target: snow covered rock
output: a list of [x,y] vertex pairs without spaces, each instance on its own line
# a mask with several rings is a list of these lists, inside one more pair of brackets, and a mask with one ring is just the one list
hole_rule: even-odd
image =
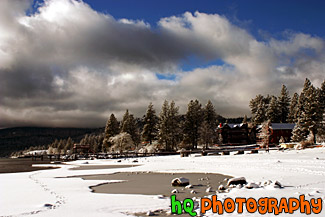
[[221,184],[218,188],[218,190],[223,191],[227,189],[222,185]]
[[181,177],[173,179],[171,183],[173,187],[174,186],[185,186],[189,185],[189,179],[183,178],[184,177]]
[[194,190],[193,190],[189,193],[193,194],[197,194],[198,193]]
[[52,208],[53,206],[54,205],[47,203],[43,205],[45,206],[43,207]]
[[190,189],[194,187],[192,185],[188,185],[184,187],[187,189]]
[[237,189],[241,189],[243,186],[240,184],[236,186]]
[[236,177],[238,178],[233,178],[229,179],[227,184],[228,186],[232,185],[236,185],[241,184],[243,185],[247,183],[245,177]]
[[272,186],[275,188],[282,188],[283,187],[279,181],[275,181],[273,184],[272,182]]
[[172,194],[176,194],[180,192],[176,189],[175,189],[171,191]]
[[249,183],[245,186],[247,189],[259,188],[260,186],[258,184],[251,182]]
[[146,213],[146,216],[154,216],[155,214],[153,212],[149,211]]
[[211,192],[212,190],[211,186],[210,188],[209,186],[206,190],[207,193]]

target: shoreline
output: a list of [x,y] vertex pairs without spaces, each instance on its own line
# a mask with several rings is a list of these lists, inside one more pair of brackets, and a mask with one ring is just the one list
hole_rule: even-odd
[[51,169],[55,169],[59,167],[55,167],[41,166],[40,167],[34,166],[32,165],[43,164],[50,164],[51,161],[47,160],[42,161],[38,160],[34,161],[30,158],[0,158],[0,174],[18,173],[25,172],[29,172],[41,170]]

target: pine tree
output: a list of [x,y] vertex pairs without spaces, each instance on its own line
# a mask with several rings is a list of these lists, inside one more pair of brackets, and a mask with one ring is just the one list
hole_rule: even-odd
[[167,100],[165,100],[162,107],[159,117],[158,131],[159,143],[164,144],[165,150],[166,150],[170,151],[175,149],[177,144],[180,140],[179,116],[178,114],[179,108],[179,107],[176,106],[174,101],[172,101],[169,106],[169,104]]
[[140,140],[140,138],[138,130],[136,121],[133,114],[129,114],[127,109],[126,113],[123,118],[124,122],[123,121],[121,133],[125,133],[123,132],[130,134],[132,139],[136,146],[139,144]]
[[287,121],[289,123],[296,123],[297,121],[297,113],[298,109],[297,109],[299,97],[300,96],[296,93],[294,93],[290,106],[289,113]]
[[151,103],[150,103],[147,110],[144,120],[144,125],[142,133],[142,139],[145,141],[149,141],[150,144],[152,144],[152,141],[156,138],[157,134],[157,121],[158,123],[157,117],[153,108],[153,104]]
[[170,133],[169,124],[169,104],[167,100],[165,100],[162,106],[162,108],[159,117],[158,133],[159,141],[162,144],[164,144],[165,150],[170,150],[170,144],[169,137]]
[[199,138],[199,129],[201,125],[203,118],[202,111],[202,107],[198,100],[191,100],[188,105],[188,109],[186,115],[186,119],[184,125],[184,129],[185,139],[191,143],[193,149],[196,149],[198,144]]
[[[300,129],[294,129],[293,131],[293,135],[292,140],[300,142],[298,139],[302,139],[301,141],[306,139],[309,134],[312,134],[314,142],[316,142],[316,137],[319,120],[320,104],[318,100],[316,88],[311,84],[310,80],[306,78],[305,82],[304,87],[300,95],[298,105],[298,110],[297,115],[298,121],[295,127]],[[296,134],[300,133],[300,135]]]
[[318,95],[319,109],[319,113],[318,130],[318,137],[319,137],[321,141],[325,141],[325,80],[324,80],[321,85],[321,86],[318,91]]
[[252,116],[252,121],[256,126],[256,124],[260,124],[267,120],[266,113],[267,109],[268,111],[268,106],[271,98],[269,96],[265,97],[259,94],[255,98],[250,101],[250,105]]
[[267,110],[266,115],[267,120],[268,120],[274,123],[278,123],[279,122],[281,117],[280,116],[280,110],[278,102],[276,97],[272,95],[270,103]]
[[247,124],[248,122],[247,115],[244,115],[243,121],[242,122],[243,124]]
[[177,106],[176,105],[174,101],[171,101],[168,114],[169,129],[170,133],[169,135],[169,139],[171,143],[172,150],[175,150],[177,143],[179,143],[181,139],[180,138],[181,133],[179,115],[179,107]]
[[73,148],[73,143],[74,143],[72,139],[71,138],[70,136],[67,140],[65,148],[65,151],[72,150]]
[[120,132],[127,132],[126,126],[127,128],[126,122],[127,122],[129,117],[129,113],[128,108],[123,116],[122,121],[120,127]]
[[104,143],[106,146],[110,146],[109,141],[110,137],[112,137],[118,134],[119,132],[119,124],[114,114],[112,113],[106,124],[105,131],[105,136]]
[[282,123],[286,123],[288,117],[289,111],[290,100],[289,93],[285,85],[282,85],[281,93],[279,97],[278,96],[279,113],[280,122]]
[[215,133],[217,122],[216,123],[217,118],[217,115],[215,111],[214,107],[211,101],[209,100],[202,112],[203,112],[203,122],[199,130],[200,138],[201,142],[207,146],[204,148],[208,149],[208,146],[212,144],[217,140],[216,135],[216,131]]

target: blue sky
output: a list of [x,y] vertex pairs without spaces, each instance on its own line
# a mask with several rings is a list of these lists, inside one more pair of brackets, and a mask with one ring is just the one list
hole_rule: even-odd
[[320,0],[289,0],[283,1],[275,0],[271,1],[251,0],[238,1],[230,0],[204,0],[200,1],[196,0],[165,0],[163,1],[151,0],[84,0],[95,10],[110,14],[116,18],[141,19],[149,23],[153,26],[163,17],[167,17],[182,14],[187,11],[192,12],[197,11],[207,13],[217,13],[226,16],[229,20],[238,25],[248,29],[251,33],[257,37],[261,37],[259,30],[262,30],[265,35],[270,34],[274,37],[281,37],[283,31],[288,30],[312,34],[321,37],[325,37],[325,12],[325,2]]
[[[188,11],[193,13],[197,11],[209,14],[217,13],[224,16],[232,23],[246,30],[255,37],[258,41],[265,41],[271,38],[281,39],[286,38],[288,33],[304,33],[323,38],[325,37],[325,2],[318,0],[300,0],[272,1],[250,0],[241,1],[227,0],[205,0],[201,1],[195,0],[163,0],[165,1],[147,0],[83,0],[95,10],[112,15],[116,19],[126,18],[136,20],[142,20],[148,23],[154,28],[157,26],[157,22],[163,17],[178,16]],[[210,61],[205,61],[194,56],[190,56],[179,64],[180,68],[185,71],[193,70],[198,67],[207,67],[213,65],[223,65],[224,63],[221,59]],[[158,79],[165,79],[165,77],[158,75]],[[169,79],[174,77],[166,77]]]

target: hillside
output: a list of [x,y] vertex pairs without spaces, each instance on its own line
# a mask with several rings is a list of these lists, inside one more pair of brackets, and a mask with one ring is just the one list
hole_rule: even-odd
[[0,157],[5,157],[11,155],[9,154],[15,151],[22,150],[31,146],[47,145],[51,143],[56,139],[65,139],[70,137],[76,142],[80,141],[85,134],[98,133],[103,132],[103,128],[58,128],[36,127],[17,127],[15,128],[8,128],[0,130]]

